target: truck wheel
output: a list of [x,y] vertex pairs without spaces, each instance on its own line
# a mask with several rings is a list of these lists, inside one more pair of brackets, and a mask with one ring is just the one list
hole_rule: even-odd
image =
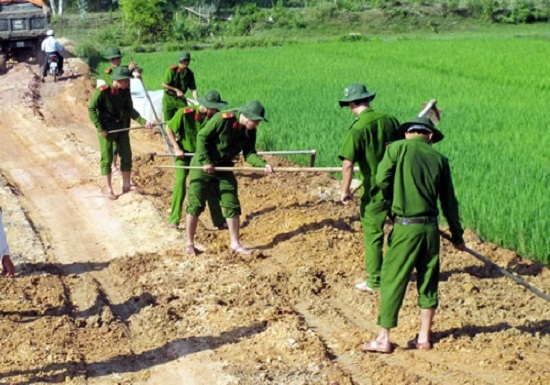
[[4,72],[6,69],[7,55],[3,53],[1,54],[0,55],[0,72]]

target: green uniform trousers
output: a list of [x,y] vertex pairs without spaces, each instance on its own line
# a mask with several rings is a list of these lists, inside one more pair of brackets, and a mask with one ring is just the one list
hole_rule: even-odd
[[393,328],[397,326],[398,314],[403,301],[407,286],[414,268],[416,268],[417,276],[418,306],[423,309],[434,308],[438,306],[439,256],[440,245],[438,223],[426,224],[412,224],[404,225],[396,223],[388,241],[388,249],[382,265],[381,288],[381,297],[378,318],[378,326],[385,328]]
[[384,224],[386,218],[390,212],[390,203],[383,201],[373,201],[361,200],[360,209],[360,215],[363,232],[365,251],[365,263],[368,276],[367,285],[373,289],[380,289],[380,280],[383,257]]
[[192,170],[190,174],[189,193],[188,200],[187,213],[197,217],[204,211],[206,201],[209,195],[213,195],[213,198],[218,200],[223,210],[223,217],[230,218],[238,217],[241,213],[240,203],[238,197],[238,187],[236,178],[232,172],[217,172],[213,174],[208,174],[200,170]]
[[[190,170],[184,169],[175,169],[175,182],[172,195],[171,212],[169,223],[177,224],[181,221],[182,208],[186,193],[186,180]],[[209,193],[207,200],[210,211],[212,222],[214,226],[218,227],[224,224],[225,220],[222,213],[219,201],[213,193]],[[183,159],[176,159],[175,164],[177,166],[189,166],[191,158],[187,157]]]
[[176,113],[178,109],[188,106],[187,100],[185,96],[180,98],[173,97],[165,94],[162,100],[163,116],[164,116],[163,120],[167,122],[172,119],[172,118]]
[[112,173],[111,165],[113,160],[113,156],[116,144],[120,158],[120,168],[122,172],[130,172],[132,167],[132,155],[129,135],[126,131],[125,133],[110,134],[105,138],[98,134],[101,158],[100,162],[101,172],[102,175],[107,175]]

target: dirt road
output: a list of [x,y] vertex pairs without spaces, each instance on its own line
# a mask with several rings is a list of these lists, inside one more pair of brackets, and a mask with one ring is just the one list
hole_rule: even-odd
[[[93,89],[84,64],[69,58],[68,77],[55,84],[38,82],[37,67],[19,63],[0,77],[0,199],[12,253],[19,274],[16,279],[0,279],[0,332],[3,340],[0,358],[0,384],[68,383],[73,384],[447,384],[550,384],[550,304],[464,253],[455,252],[444,241],[442,249],[441,306],[436,319],[435,349],[429,352],[407,351],[405,341],[417,331],[416,289],[411,281],[394,338],[398,345],[393,355],[362,354],[357,347],[374,336],[379,295],[359,292],[352,286],[363,278],[362,243],[357,206],[337,203],[338,183],[325,175],[299,174],[268,177],[247,174],[239,176],[240,197],[243,204],[243,243],[255,249],[251,257],[229,253],[227,232],[213,230],[206,214],[202,216],[197,239],[204,251],[194,258],[183,254],[184,230],[166,227],[173,174],[152,166],[170,161],[151,158],[150,153],[164,151],[160,136],[141,131],[132,133],[135,181],[144,188],[144,194],[128,193],[111,202],[103,196],[96,132],[88,120],[87,103]],[[467,245],[550,293],[549,270],[482,241],[468,231]],[[285,160],[269,159],[272,164],[283,165]],[[120,192],[121,178],[115,178],[115,188]]]

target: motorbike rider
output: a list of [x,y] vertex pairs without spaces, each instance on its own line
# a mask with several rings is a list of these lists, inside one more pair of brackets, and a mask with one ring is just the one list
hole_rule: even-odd
[[57,56],[58,60],[58,74],[61,75],[63,74],[63,65],[64,59],[60,52],[64,50],[64,48],[54,37],[54,31],[50,29],[46,32],[47,38],[42,42],[41,49],[45,54],[44,63],[42,71],[42,75],[41,79],[44,83],[44,78],[47,74],[49,57],[53,55]]

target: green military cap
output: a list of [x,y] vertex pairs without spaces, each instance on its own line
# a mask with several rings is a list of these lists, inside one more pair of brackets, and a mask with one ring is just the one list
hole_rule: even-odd
[[344,89],[344,98],[338,101],[341,107],[348,106],[352,102],[366,99],[373,100],[376,94],[368,91],[365,85],[360,83],[354,83]]
[[121,80],[128,79],[132,78],[132,74],[128,67],[126,66],[120,66],[116,68],[115,68],[111,74],[111,79],[114,80]]
[[434,124],[429,118],[421,117],[415,117],[409,121],[401,124],[398,130],[398,136],[403,137],[406,132],[417,131],[425,131],[433,134],[432,143],[437,143],[444,139],[442,132],[435,128]]
[[186,61],[187,60],[191,60],[191,56],[189,52],[185,51],[184,51],[177,57],[178,62]]
[[207,108],[218,109],[218,110],[227,105],[227,102],[221,100],[221,96],[219,92],[214,90],[211,90],[206,93],[204,97],[199,97],[198,100],[199,104]]
[[110,47],[108,48],[107,48],[104,58],[108,60],[116,58],[119,58],[123,56],[119,48],[114,47]]
[[251,120],[263,120],[261,121],[269,122],[265,117],[265,108],[260,102],[256,101],[249,101],[245,106],[240,108],[239,111],[247,118]]

